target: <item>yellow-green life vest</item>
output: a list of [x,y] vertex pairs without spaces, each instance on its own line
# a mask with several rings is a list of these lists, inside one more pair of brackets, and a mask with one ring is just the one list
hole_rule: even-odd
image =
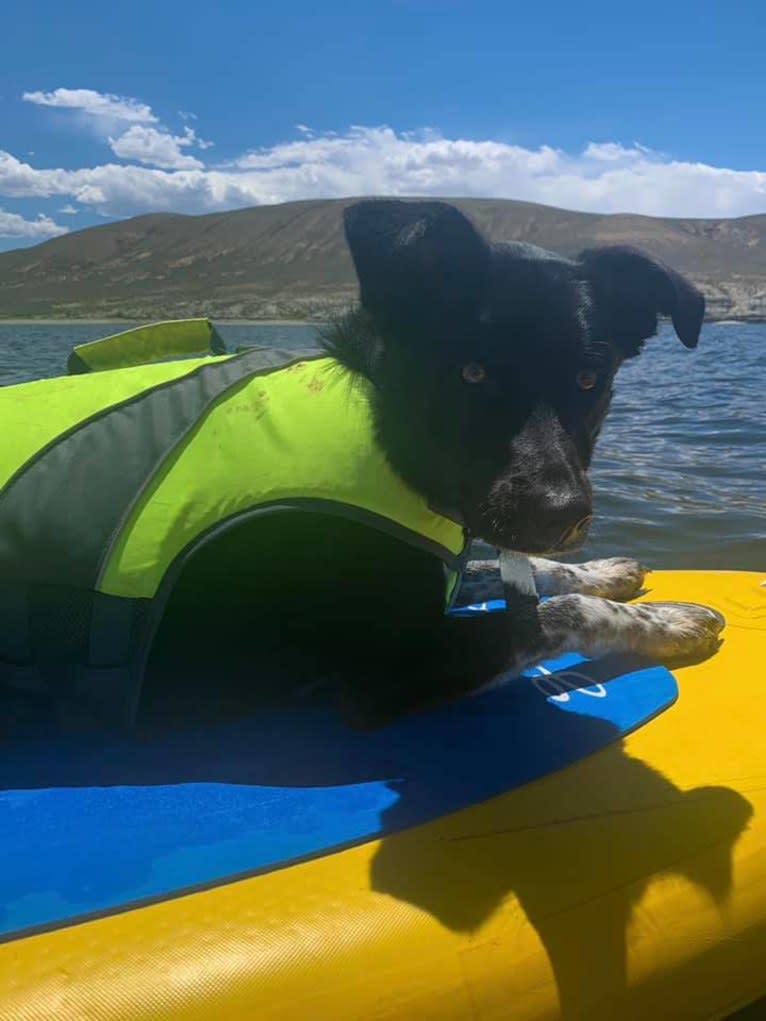
[[289,508],[350,516],[432,553],[445,564],[445,602],[454,594],[467,543],[462,526],[435,511],[395,474],[374,438],[369,383],[324,354],[297,355],[269,349],[130,367],[38,381],[0,389],[0,675],[12,683],[57,685],[101,704],[109,714],[132,719],[152,638],[177,572],[200,543],[250,516]]

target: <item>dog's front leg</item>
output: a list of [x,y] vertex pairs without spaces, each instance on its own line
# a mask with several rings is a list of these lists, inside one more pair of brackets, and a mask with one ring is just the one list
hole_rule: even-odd
[[539,595],[552,596],[571,594],[591,595],[622,602],[640,593],[647,569],[635,560],[619,557],[588,561],[580,564],[565,564],[539,557],[529,557],[537,590]]
[[[541,557],[528,557],[538,596],[555,596],[569,594],[591,595],[618,601],[627,600],[640,593],[647,569],[636,561],[628,558],[613,558],[594,560],[579,564],[565,564]],[[504,598],[498,560],[474,560],[467,564],[462,582],[461,597],[463,602],[477,603]]]
[[630,652],[667,664],[698,661],[711,655],[718,647],[719,635],[725,624],[724,618],[716,611],[698,604],[662,602],[626,606],[610,600],[576,594],[552,597],[538,607],[535,647],[517,651],[511,668],[512,672],[519,672],[539,661],[569,650],[590,657]]

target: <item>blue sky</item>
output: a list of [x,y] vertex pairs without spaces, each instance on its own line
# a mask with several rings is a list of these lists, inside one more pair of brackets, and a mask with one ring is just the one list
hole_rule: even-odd
[[369,194],[495,195],[595,211],[720,216],[766,212],[766,158],[763,127],[766,104],[766,71],[762,54],[766,16],[757,2],[560,2],[534,3],[428,0],[218,3],[136,0],[125,8],[84,0],[68,6],[41,0],[5,11],[0,79],[0,248],[16,247],[105,220],[161,210],[195,213],[300,198]]

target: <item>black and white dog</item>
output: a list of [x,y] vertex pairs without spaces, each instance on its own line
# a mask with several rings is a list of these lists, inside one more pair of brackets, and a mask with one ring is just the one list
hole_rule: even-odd
[[[234,532],[191,562],[176,600],[187,636],[194,592],[210,592],[218,571],[228,582],[215,590],[240,593],[221,610],[232,632],[252,638],[242,672],[244,686],[264,694],[271,667],[288,659],[293,678],[328,677],[355,717],[374,724],[486,685],[499,675],[568,649],[591,655],[631,650],[661,661],[702,658],[716,649],[723,620],[714,610],[691,604],[620,605],[640,590],[645,572],[637,562],[619,558],[566,567],[538,556],[577,548],[591,519],[591,494],[586,473],[610,401],[612,381],[623,360],[639,355],[645,339],[657,333],[658,314],[670,316],[679,339],[690,349],[698,343],[705,300],[689,281],[644,253],[625,247],[592,248],[573,261],[524,243],[489,243],[456,208],[441,202],[370,200],[347,207],[344,226],[360,285],[360,306],[326,332],[323,344],[332,355],[373,384],[376,436],[395,472],[415,490],[493,547],[529,553],[538,594],[555,596],[542,604],[521,595],[510,599],[507,611],[468,618],[444,616],[442,569],[429,555],[341,518],[300,516],[245,525],[252,559],[242,565],[243,537]],[[467,578],[474,598],[498,587],[496,564],[470,564]],[[276,690],[283,695],[284,670]]]

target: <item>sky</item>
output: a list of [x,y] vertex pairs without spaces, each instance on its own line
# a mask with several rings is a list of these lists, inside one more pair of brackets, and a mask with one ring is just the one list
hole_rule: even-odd
[[0,250],[35,244],[73,230],[144,213],[166,211],[194,214],[303,199],[380,194],[507,197],[586,211],[712,217],[766,213],[766,62],[763,53],[766,7],[761,0],[613,0],[549,0],[545,3],[472,0],[321,0],[317,2],[132,0],[131,5],[38,0],[5,6],[0,47]]

